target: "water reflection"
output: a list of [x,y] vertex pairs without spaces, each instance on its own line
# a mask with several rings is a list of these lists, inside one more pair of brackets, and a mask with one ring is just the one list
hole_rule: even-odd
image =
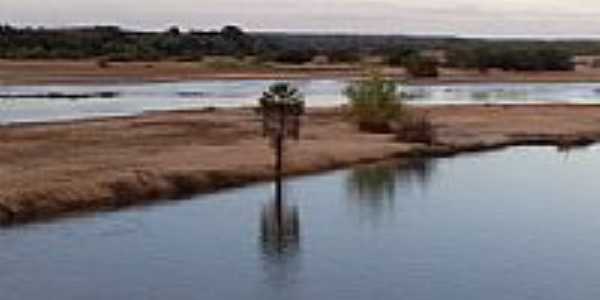
[[427,159],[413,159],[392,165],[376,165],[357,168],[350,172],[347,179],[347,189],[352,203],[357,204],[361,210],[368,211],[369,215],[374,218],[379,218],[387,211],[392,211],[398,194],[402,194],[397,190],[401,189],[405,192],[411,192],[416,188],[426,190],[435,169],[435,160]]
[[260,237],[263,253],[268,256],[291,256],[298,252],[300,241],[300,219],[298,207],[289,205],[284,201],[279,201],[275,200],[264,206],[261,212]]
[[[375,190],[364,182],[362,189],[364,198],[348,199],[350,170],[337,171],[317,176],[294,179],[289,188],[288,204],[297,204],[299,209],[283,206],[281,216],[297,215],[298,230],[273,230],[276,214],[268,185],[260,185],[194,197],[192,201],[170,202],[140,211],[122,211],[0,230],[0,282],[1,300],[42,299],[257,299],[563,299],[596,299],[600,293],[600,241],[597,237],[600,228],[597,175],[600,168],[600,146],[585,150],[571,152],[571,161],[564,163],[562,154],[549,147],[517,147],[504,150],[428,161],[417,161],[405,166],[391,165],[387,181],[397,192],[395,209],[387,210],[385,216],[396,219],[372,223],[371,219],[359,220],[356,212],[370,212],[354,204],[373,205],[367,191]],[[289,238],[272,232],[296,233]],[[426,194],[419,190],[425,184]]]
[[300,246],[300,215],[297,207],[288,205],[283,199],[275,199],[262,208],[260,220],[260,233],[259,242],[261,249],[267,284],[272,287],[277,288],[285,288],[290,286],[294,282],[301,265],[299,260]]
[[486,101],[490,100],[491,96],[492,95],[488,92],[484,91],[476,91],[471,93],[471,98],[476,101]]
[[563,153],[569,154],[569,153],[583,150],[587,150],[593,146],[594,144],[593,140],[587,141],[588,140],[583,140],[579,143],[572,144],[558,145],[556,148],[558,152]]

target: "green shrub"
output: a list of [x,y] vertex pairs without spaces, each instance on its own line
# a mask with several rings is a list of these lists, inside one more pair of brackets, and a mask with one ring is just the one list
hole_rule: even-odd
[[378,72],[372,72],[369,78],[353,82],[345,89],[344,93],[350,102],[351,114],[361,131],[377,133],[391,133],[391,122],[402,114],[402,105],[397,93],[397,85],[395,81],[384,78],[382,74]]

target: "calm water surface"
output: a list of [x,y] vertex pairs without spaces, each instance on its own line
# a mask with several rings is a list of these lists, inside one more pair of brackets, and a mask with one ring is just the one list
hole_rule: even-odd
[[[198,81],[171,83],[157,83],[110,85],[66,85],[44,86],[0,86],[0,123],[54,121],[97,117],[135,115],[147,111],[186,109],[213,107],[234,107],[255,105],[258,97],[274,81],[258,80],[235,80],[231,81]],[[437,86],[407,86],[403,90],[409,97],[408,102],[421,105],[436,104],[501,103],[600,103],[600,83],[557,83],[553,84],[461,84]],[[346,103],[346,98],[341,94],[347,83],[342,80],[298,80],[293,82],[305,93],[308,106],[331,106]],[[52,93],[69,94],[91,94],[101,92],[118,93],[115,98],[99,98],[71,99],[61,98],[47,99],[21,96]]]
[[272,186],[266,184],[197,197],[191,201],[173,202],[162,205],[0,230],[0,299],[467,299],[598,299],[600,295],[600,208],[598,174],[600,167],[600,146],[561,154],[552,148],[515,148],[505,151],[446,159],[414,161],[407,166],[366,167],[295,179],[288,184],[286,208],[281,219],[287,230],[285,236],[273,235]]

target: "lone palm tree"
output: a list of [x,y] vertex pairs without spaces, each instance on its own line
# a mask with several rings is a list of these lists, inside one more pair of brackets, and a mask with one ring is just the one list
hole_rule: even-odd
[[260,106],[260,112],[263,117],[263,134],[275,138],[279,135],[283,140],[289,135],[296,139],[299,139],[300,117],[304,113],[305,109],[304,97],[297,88],[288,83],[282,82],[272,84],[259,100]]
[[276,151],[275,165],[276,195],[276,206],[279,212],[282,205],[282,184],[283,162],[283,147],[285,139],[289,136],[297,140],[300,138],[300,117],[304,112],[304,103],[303,96],[298,89],[287,83],[275,83],[268,88],[259,100],[260,106],[259,112],[262,116],[263,128],[263,132],[264,136],[269,136]]

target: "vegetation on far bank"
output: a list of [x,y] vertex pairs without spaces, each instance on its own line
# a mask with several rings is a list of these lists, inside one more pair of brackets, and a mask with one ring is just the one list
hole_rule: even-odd
[[442,66],[486,70],[495,68],[507,70],[573,70],[574,55],[600,55],[600,41],[493,40],[489,39],[466,39],[449,36],[435,37],[426,37],[395,35],[359,35],[263,33],[247,32],[236,26],[226,26],[220,30],[209,31],[197,30],[184,31],[174,26],[162,32],[130,31],[114,26],[102,26],[56,29],[34,28],[21,28],[5,25],[0,27],[0,59],[99,59],[99,66],[107,67],[109,61],[153,61],[157,60],[200,61],[209,56],[228,56],[244,63],[250,56],[253,65],[269,62],[290,64],[319,63],[323,64],[332,63],[356,64],[366,62],[374,62],[387,65],[405,67],[415,76],[436,76],[438,66]]

